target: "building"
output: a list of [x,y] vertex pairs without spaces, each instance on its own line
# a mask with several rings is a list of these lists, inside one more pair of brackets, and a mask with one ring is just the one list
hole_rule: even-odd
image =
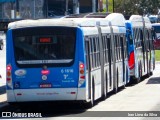
[[1,30],[6,29],[9,22],[21,19],[30,19],[49,18],[55,18],[70,14],[77,14],[81,13],[94,12],[100,11],[104,8],[102,8],[103,0],[0,0],[0,31],[3,31]]
[[90,12],[94,12],[101,11],[102,9],[102,4],[103,0],[0,0],[0,19],[27,19],[31,18],[34,19],[41,18],[56,17],[63,16],[67,14],[76,14]]

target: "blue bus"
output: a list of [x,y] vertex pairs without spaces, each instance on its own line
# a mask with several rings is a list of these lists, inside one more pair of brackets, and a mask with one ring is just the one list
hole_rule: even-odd
[[153,34],[157,37],[154,39],[154,46],[155,50],[159,50],[160,48],[160,23],[153,23],[152,26],[155,32],[155,34]]
[[128,53],[128,65],[130,70],[128,71],[132,72],[132,71],[135,66],[135,50],[133,38],[133,29],[132,22],[128,20],[127,19],[125,23],[126,27],[126,34],[128,49],[127,47]]
[[15,104],[27,102],[48,101],[84,101],[88,106],[92,107],[95,101],[101,98],[105,99],[107,97],[107,93],[113,91],[116,93],[119,87],[124,87],[129,80],[128,72],[128,64],[126,35],[125,20],[122,14],[115,13],[109,15],[104,19],[77,18],[71,19],[51,19],[29,20],[24,20],[10,23],[8,27],[7,38],[7,72],[6,77],[7,95],[7,99],[10,104]]
[[[153,33],[151,24],[148,18],[147,17],[143,17],[139,15],[132,15],[129,20],[131,22],[130,25],[131,26],[132,26],[130,30],[131,31],[133,35],[132,34],[133,38],[129,41],[132,41],[132,47],[129,47],[129,52],[131,52],[129,60],[130,72],[131,82],[138,83],[144,75],[148,77],[153,74],[153,71],[155,67],[155,56],[153,42]],[[129,23],[128,24],[129,26]]]
[[[124,24],[123,25],[118,23],[121,23],[123,20],[123,24],[124,23],[124,19],[125,20],[123,15],[122,14],[114,13],[103,13],[97,12],[99,13],[94,12],[96,13],[92,12],[94,13],[90,13],[76,14],[68,15],[63,18],[91,18],[96,19],[105,18],[104,20],[108,21],[106,20],[112,21],[113,25],[112,23],[112,26],[116,26],[115,25],[120,27],[121,28],[120,26],[122,25],[124,27]],[[128,75],[129,73],[128,74],[129,70],[128,63],[128,58],[125,57],[123,64],[121,68],[123,69],[121,70],[126,72],[121,72],[122,75],[123,73],[123,77],[127,77],[122,79],[126,80],[126,84],[130,82],[130,76]],[[116,41],[117,41],[117,37],[114,33],[114,38],[112,38]],[[117,15],[121,15],[118,17],[122,17],[118,19],[117,21],[116,19]],[[123,41],[128,43],[128,39],[126,38],[123,38],[127,41]],[[129,47],[125,46],[123,46],[125,47],[124,51],[125,50]],[[116,65],[118,63],[119,65],[119,62],[116,61]],[[126,31],[126,33],[127,35],[129,31]],[[113,78],[113,74],[111,74],[112,77],[110,78]],[[125,43],[124,45],[129,45]],[[125,52],[122,52],[123,55]],[[118,52],[115,54],[119,54]],[[113,17],[110,17],[111,15]],[[118,21],[120,19],[122,20]],[[108,16],[109,14],[110,16]],[[120,41],[122,41],[121,39]]]

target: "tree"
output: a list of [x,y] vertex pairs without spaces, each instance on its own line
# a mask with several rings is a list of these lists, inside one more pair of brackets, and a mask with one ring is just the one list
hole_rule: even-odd
[[114,0],[114,8],[115,12],[119,12],[125,14],[125,15],[138,14],[142,15],[147,14],[157,14],[158,12],[158,8],[160,8],[160,0]]

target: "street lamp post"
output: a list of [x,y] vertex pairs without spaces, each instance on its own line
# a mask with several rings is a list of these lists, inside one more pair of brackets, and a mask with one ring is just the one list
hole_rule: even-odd
[[108,0],[106,0],[106,11],[107,13],[109,11],[108,7],[109,7],[108,3],[109,4]]
[[19,0],[16,0],[16,18],[19,18],[20,17],[19,12]]
[[114,9],[114,0],[113,1],[113,12],[115,12]]

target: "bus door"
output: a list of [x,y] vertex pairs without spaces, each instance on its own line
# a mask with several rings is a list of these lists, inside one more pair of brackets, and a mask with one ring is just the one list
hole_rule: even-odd
[[102,97],[104,94],[105,98],[107,93],[106,90],[107,87],[106,82],[107,82],[105,78],[104,80],[104,56],[103,49],[102,36],[102,32],[100,27],[98,27],[98,31],[99,35],[98,34],[99,39],[98,43],[99,41],[99,46],[100,50],[99,48],[100,52],[100,56],[101,60],[100,58],[101,72],[101,89]]
[[121,50],[122,59],[123,71],[123,82],[125,82],[125,61],[124,63],[125,60],[124,51],[125,53],[124,49],[125,45],[123,37],[123,36],[124,35],[120,36]]
[[146,42],[147,51],[147,55],[148,59],[147,64],[148,62],[147,71],[148,69],[147,74],[149,74],[151,70],[151,55],[150,42],[150,34],[148,30],[146,30],[146,36],[147,44]]
[[117,77],[116,70],[116,63],[115,50],[115,46],[114,42],[115,42],[114,36],[115,36],[113,32],[113,28],[111,22],[109,22],[109,26],[111,31],[111,39],[110,44],[111,48],[110,46],[111,51],[109,51],[111,54],[111,81],[113,82],[110,83],[110,87],[112,90],[112,86],[113,84],[113,89],[116,94],[118,87],[117,86],[117,82],[116,75]]
[[87,80],[88,82],[88,91],[89,95],[88,93],[89,97],[88,95],[89,98],[88,99],[92,98],[91,97],[90,88],[91,90],[90,86],[91,88],[91,63],[90,59],[91,61],[90,56],[90,48],[91,50],[90,45],[89,38],[86,37],[85,40],[85,46],[86,54],[85,52],[86,60],[86,70],[87,74],[86,79],[89,79]]

